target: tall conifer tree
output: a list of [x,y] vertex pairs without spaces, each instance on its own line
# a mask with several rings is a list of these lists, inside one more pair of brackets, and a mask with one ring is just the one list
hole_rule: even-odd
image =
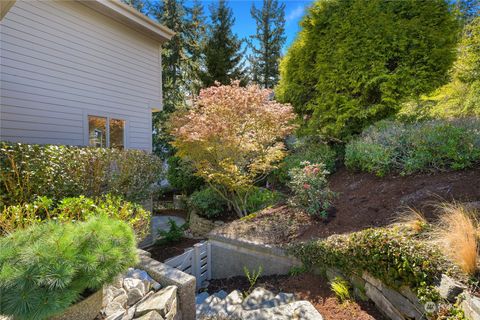
[[204,86],[211,86],[217,81],[223,84],[229,84],[231,80],[240,79],[244,77],[242,54],[242,41],[231,31],[235,21],[231,8],[228,7],[225,0],[219,0],[218,5],[212,4],[210,7],[210,14],[211,24],[208,29],[208,37],[205,49],[205,70],[202,74],[202,81]]
[[285,4],[281,4],[276,0],[264,0],[262,8],[258,9],[252,3],[251,11],[251,15],[255,21],[257,30],[255,35],[250,36],[249,45],[252,51],[249,58],[251,78],[255,82],[266,88],[272,88],[277,84],[279,77],[279,62],[281,55],[281,50],[286,40],[285,33]]
[[151,8],[151,12],[161,24],[175,31],[175,35],[168,41],[162,45],[162,80],[163,102],[163,111],[154,114],[153,120],[154,130],[154,151],[160,155],[167,155],[171,153],[171,148],[169,144],[170,138],[165,129],[166,121],[172,112],[185,105],[186,75],[187,64],[186,47],[186,33],[187,35],[186,11],[183,0],[162,0],[153,4]]

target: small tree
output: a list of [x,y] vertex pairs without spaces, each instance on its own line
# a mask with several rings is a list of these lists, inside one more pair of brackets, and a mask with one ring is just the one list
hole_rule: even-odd
[[196,170],[196,174],[201,177],[222,196],[240,217],[246,215],[246,204],[249,193],[254,189],[254,185],[266,177],[269,172],[276,168],[276,164],[285,157],[284,144],[280,141],[294,129],[291,123],[294,118],[291,105],[282,104],[270,99],[272,91],[254,86],[240,87],[238,81],[228,85],[218,85],[202,90],[193,107],[189,110],[175,113],[171,119],[171,133],[175,139],[172,143],[177,150],[177,156],[190,159]]

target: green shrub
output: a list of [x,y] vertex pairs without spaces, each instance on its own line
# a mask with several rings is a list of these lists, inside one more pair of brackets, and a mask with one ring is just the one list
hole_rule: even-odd
[[195,192],[190,196],[189,201],[189,207],[194,210],[200,215],[209,219],[213,219],[219,216],[227,210],[227,203],[213,188],[208,187],[201,190]]
[[118,275],[137,262],[136,245],[134,235],[131,229],[126,223],[104,217],[96,217],[85,222],[60,224],[53,222],[35,225],[25,230],[19,230],[6,237],[0,239],[0,314],[11,316],[16,319],[45,319],[62,312],[69,306],[91,292],[101,289],[103,285],[109,283]]
[[280,193],[264,188],[256,188],[248,195],[247,202],[247,213],[252,213],[273,205],[280,201],[282,199],[282,195]]
[[280,165],[280,167],[272,172],[272,174],[277,181],[284,185],[288,184],[290,178],[288,172],[295,167],[300,167],[302,162],[307,161],[314,163],[324,163],[327,170],[332,174],[335,170],[335,165],[337,154],[333,149],[326,144],[316,143],[307,139],[306,141],[300,140],[300,142],[296,144],[290,154],[286,156]]
[[145,210],[140,205],[124,201],[119,197],[107,195],[96,199],[93,199],[82,196],[74,198],[65,198],[56,204],[52,199],[45,197],[40,197],[31,203],[5,207],[0,217],[0,236],[6,235],[15,231],[46,220],[55,220],[60,222],[83,221],[96,216],[106,216],[124,221],[130,225],[135,231],[136,235],[139,240],[144,238],[149,233],[150,212]]
[[176,156],[168,157],[167,164],[168,162],[167,178],[172,188],[181,192],[188,195],[201,188],[205,184],[202,178],[195,175],[193,166],[187,161],[181,158]]
[[82,195],[90,197],[96,197],[109,193],[120,196],[131,202],[140,202],[150,197],[152,185],[160,179],[162,172],[162,163],[160,159],[143,151],[94,148],[90,147],[77,147],[45,145],[11,144],[3,142],[0,145],[0,206],[14,205],[32,202],[37,196],[46,196],[57,201],[64,198]]
[[443,273],[454,275],[460,274],[459,269],[446,259],[437,248],[418,239],[412,234],[403,231],[399,228],[375,228],[349,234],[332,236],[327,239],[292,245],[289,250],[293,255],[302,260],[306,267],[335,267],[348,274],[355,273],[361,275],[364,270],[393,288],[398,288],[405,284],[415,290],[422,302],[438,300],[439,295],[432,287]]
[[327,218],[327,213],[326,211],[330,206],[335,195],[328,187],[326,176],[328,172],[322,163],[316,164],[312,164],[309,162],[303,162],[301,168],[294,168],[289,172],[291,179],[289,185],[294,195],[290,198],[293,205],[303,208],[309,215],[317,215],[323,218]]
[[403,101],[428,93],[447,82],[449,70],[454,60],[459,27],[448,1],[438,0],[387,1],[383,0],[317,0],[312,4],[301,23],[301,30],[280,64],[280,81],[275,94],[283,102],[290,102],[303,121],[302,132],[318,135],[319,134],[342,139],[361,132],[363,128],[377,121],[395,115]]
[[346,146],[345,157],[345,163],[348,168],[375,173],[381,177],[390,172],[398,171],[402,174],[409,174],[419,171],[433,171],[449,169],[457,170],[469,167],[480,161],[480,119],[473,119],[445,120],[434,120],[410,124],[406,124],[390,121],[383,121],[369,128],[358,138],[352,141]]
[[184,226],[178,226],[174,220],[169,218],[168,222],[169,226],[169,230],[165,231],[160,229],[158,230],[158,234],[162,237],[156,241],[156,243],[162,245],[174,243],[178,242],[183,239],[184,235],[184,230],[185,230]]

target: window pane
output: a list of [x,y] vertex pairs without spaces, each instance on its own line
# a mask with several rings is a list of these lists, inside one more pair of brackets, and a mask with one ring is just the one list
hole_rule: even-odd
[[89,145],[97,147],[106,147],[106,118],[102,117],[94,116],[88,116],[89,126]]
[[123,149],[124,147],[124,134],[125,122],[124,120],[114,119],[110,119],[110,147],[114,148]]

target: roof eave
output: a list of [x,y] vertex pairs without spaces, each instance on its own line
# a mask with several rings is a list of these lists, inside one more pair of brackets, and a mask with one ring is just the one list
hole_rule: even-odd
[[162,43],[171,39],[175,34],[175,32],[168,28],[154,21],[136,10],[136,9],[117,0],[77,0],[80,2],[94,10],[122,23]]

